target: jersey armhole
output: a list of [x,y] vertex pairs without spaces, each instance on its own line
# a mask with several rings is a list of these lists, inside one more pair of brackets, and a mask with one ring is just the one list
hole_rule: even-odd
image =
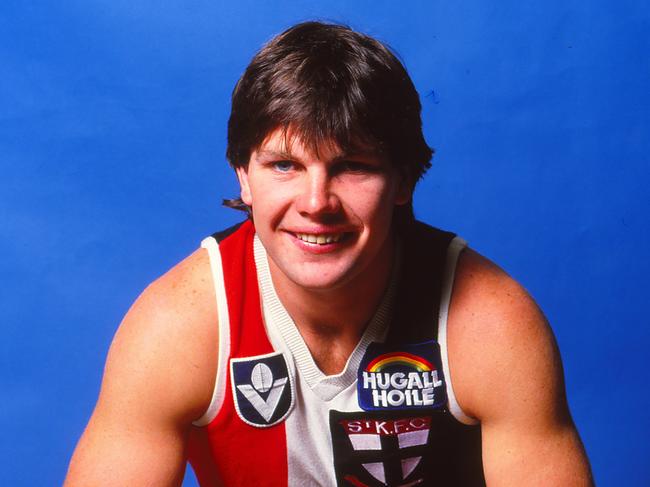
[[228,308],[223,272],[221,256],[218,244],[214,237],[207,237],[201,243],[201,247],[208,251],[217,307],[219,332],[218,337],[218,356],[213,393],[209,406],[203,415],[191,424],[199,427],[208,425],[217,415],[224,401],[226,385],[227,364],[230,348],[230,328]]
[[442,286],[440,301],[438,336],[438,342],[440,346],[442,362],[443,372],[446,382],[446,386],[448,401],[448,409],[455,419],[464,424],[469,425],[479,424],[478,420],[466,414],[462,409],[458,403],[454,391],[449,366],[447,342],[447,327],[448,317],[456,269],[459,257],[462,250],[466,248],[467,242],[459,237],[455,237],[448,246],[444,272]]

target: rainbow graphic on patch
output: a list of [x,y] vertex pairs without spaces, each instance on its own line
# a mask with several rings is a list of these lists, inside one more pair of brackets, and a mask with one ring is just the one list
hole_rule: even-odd
[[360,407],[365,410],[426,409],[445,407],[447,399],[442,371],[439,344],[433,340],[425,343],[402,345],[397,347],[379,343],[371,343],[368,347],[358,370],[357,392]]
[[410,367],[420,372],[427,372],[436,368],[427,360],[419,356],[406,352],[398,351],[400,352],[391,352],[383,354],[371,361],[365,369],[369,372],[380,372],[384,369],[399,365]]

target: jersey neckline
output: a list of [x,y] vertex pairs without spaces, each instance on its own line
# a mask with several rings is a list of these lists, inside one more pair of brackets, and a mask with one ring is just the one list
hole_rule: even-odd
[[363,356],[370,342],[383,342],[387,334],[392,313],[400,266],[400,245],[397,246],[395,257],[387,288],[378,307],[352,353],[350,355],[342,371],[337,374],[327,375],[318,368],[304,340],[291,317],[277,295],[270,272],[266,250],[256,234],[254,238],[254,255],[257,271],[264,322],[270,338],[279,337],[285,347],[292,355],[295,366],[301,377],[318,397],[326,401],[330,400],[353,384],[357,377],[357,372]]

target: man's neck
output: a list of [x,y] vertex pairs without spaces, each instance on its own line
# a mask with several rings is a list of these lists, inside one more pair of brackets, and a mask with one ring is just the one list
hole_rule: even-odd
[[394,258],[395,246],[392,238],[368,267],[349,281],[333,289],[323,290],[308,289],[298,285],[286,277],[269,258],[269,265],[277,295],[296,325],[319,368],[327,375],[338,373],[343,369],[347,360],[359,341],[380,303],[388,284]]

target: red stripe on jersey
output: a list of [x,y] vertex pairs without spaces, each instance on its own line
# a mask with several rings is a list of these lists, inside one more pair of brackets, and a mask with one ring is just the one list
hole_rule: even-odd
[[[193,429],[188,450],[191,462],[200,485],[204,487],[219,485],[217,477],[227,486],[274,486],[287,485],[288,480],[286,439],[284,422],[268,428],[258,428],[244,423],[238,415],[235,408],[228,360],[228,368],[223,405],[214,420],[207,427]],[[261,304],[253,251],[253,239],[255,232],[252,222],[248,221],[219,243],[222,263],[230,323],[231,358],[255,356],[273,352],[273,348],[267,337],[262,320]]]

